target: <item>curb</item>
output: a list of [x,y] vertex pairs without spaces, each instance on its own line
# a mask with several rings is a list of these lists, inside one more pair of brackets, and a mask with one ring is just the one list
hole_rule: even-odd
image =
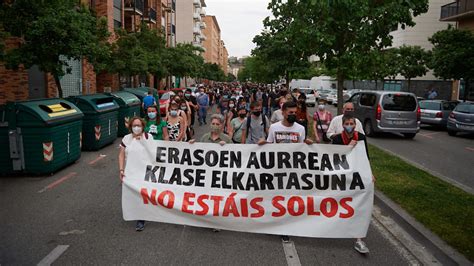
[[[385,212],[390,216],[418,242],[432,254],[437,259],[444,265],[474,265],[468,259],[448,245],[441,239],[420,223],[398,205],[378,190],[375,190],[375,203]],[[406,247],[409,251],[409,247],[405,246],[404,241],[399,241]]]

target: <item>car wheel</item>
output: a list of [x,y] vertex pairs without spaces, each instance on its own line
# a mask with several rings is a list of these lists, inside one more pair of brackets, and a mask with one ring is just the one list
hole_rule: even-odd
[[404,137],[407,139],[413,139],[416,135],[416,133],[403,133]]
[[456,136],[457,132],[452,130],[447,130],[448,134],[451,136]]
[[366,120],[364,124],[364,130],[366,135],[370,137],[371,137],[375,136],[375,132],[374,132],[371,120]]

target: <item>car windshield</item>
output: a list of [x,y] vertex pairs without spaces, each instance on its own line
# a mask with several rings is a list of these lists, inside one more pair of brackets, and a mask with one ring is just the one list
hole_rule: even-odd
[[420,101],[419,104],[419,105],[421,109],[436,110],[441,110],[441,103],[439,102],[424,101]]
[[456,106],[455,111],[462,113],[473,114],[474,114],[474,104],[466,104],[462,103]]
[[415,111],[417,106],[416,100],[414,96],[405,94],[385,94],[383,97],[382,103],[383,107],[384,110],[393,111]]

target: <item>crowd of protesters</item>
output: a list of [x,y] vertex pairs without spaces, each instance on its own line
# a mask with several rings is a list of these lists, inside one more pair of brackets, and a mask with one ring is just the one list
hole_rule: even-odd
[[[360,140],[367,146],[366,140],[360,121],[352,115],[354,108],[352,103],[346,103],[343,110],[343,114],[333,118],[331,113],[327,110],[324,102],[319,102],[317,110],[311,115],[306,105],[306,95],[297,89],[290,91],[283,86],[273,87],[251,84],[219,84],[211,87],[201,86],[194,91],[190,89],[174,92],[166,109],[166,113],[160,115],[156,102],[153,98],[151,91],[145,99],[142,106],[146,114],[145,119],[137,118],[131,119],[129,126],[131,134],[125,136],[122,142],[119,158],[120,176],[123,177],[128,144],[135,139],[139,141],[157,140],[174,141],[187,141],[191,144],[197,141],[225,145],[230,143],[239,144],[255,144],[262,145],[270,143],[305,143],[309,145],[316,143],[347,145],[355,146]],[[194,133],[195,122],[196,118],[200,127],[210,123],[210,131],[199,138]],[[359,253],[369,253],[368,248],[362,240],[358,239],[354,247]],[[144,230],[144,221],[137,221],[136,231]],[[288,236],[283,236],[282,241],[288,241]],[[213,113],[209,118],[209,113]]]

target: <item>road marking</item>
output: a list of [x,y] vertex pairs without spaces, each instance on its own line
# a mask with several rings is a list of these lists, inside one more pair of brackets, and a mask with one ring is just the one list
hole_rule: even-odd
[[419,133],[417,134],[427,138],[433,139],[433,137],[431,136],[438,134],[442,132],[434,132],[433,133],[429,133],[423,134],[424,133]]
[[72,172],[67,175],[57,180],[45,187],[39,191],[38,192],[38,193],[42,193],[48,190],[50,190],[68,179],[76,175],[78,173],[74,172]]
[[100,154],[97,158],[93,160],[88,163],[90,165],[92,165],[96,163],[106,157],[107,155]]
[[284,251],[288,266],[301,266],[301,262],[300,261],[293,241],[288,241],[290,242],[286,243],[282,241],[282,243]]
[[69,245],[59,245],[54,249],[44,258],[36,265],[40,266],[48,266],[50,265],[62,255],[69,247]]
[[470,151],[474,151],[474,148],[468,147],[465,148]]

